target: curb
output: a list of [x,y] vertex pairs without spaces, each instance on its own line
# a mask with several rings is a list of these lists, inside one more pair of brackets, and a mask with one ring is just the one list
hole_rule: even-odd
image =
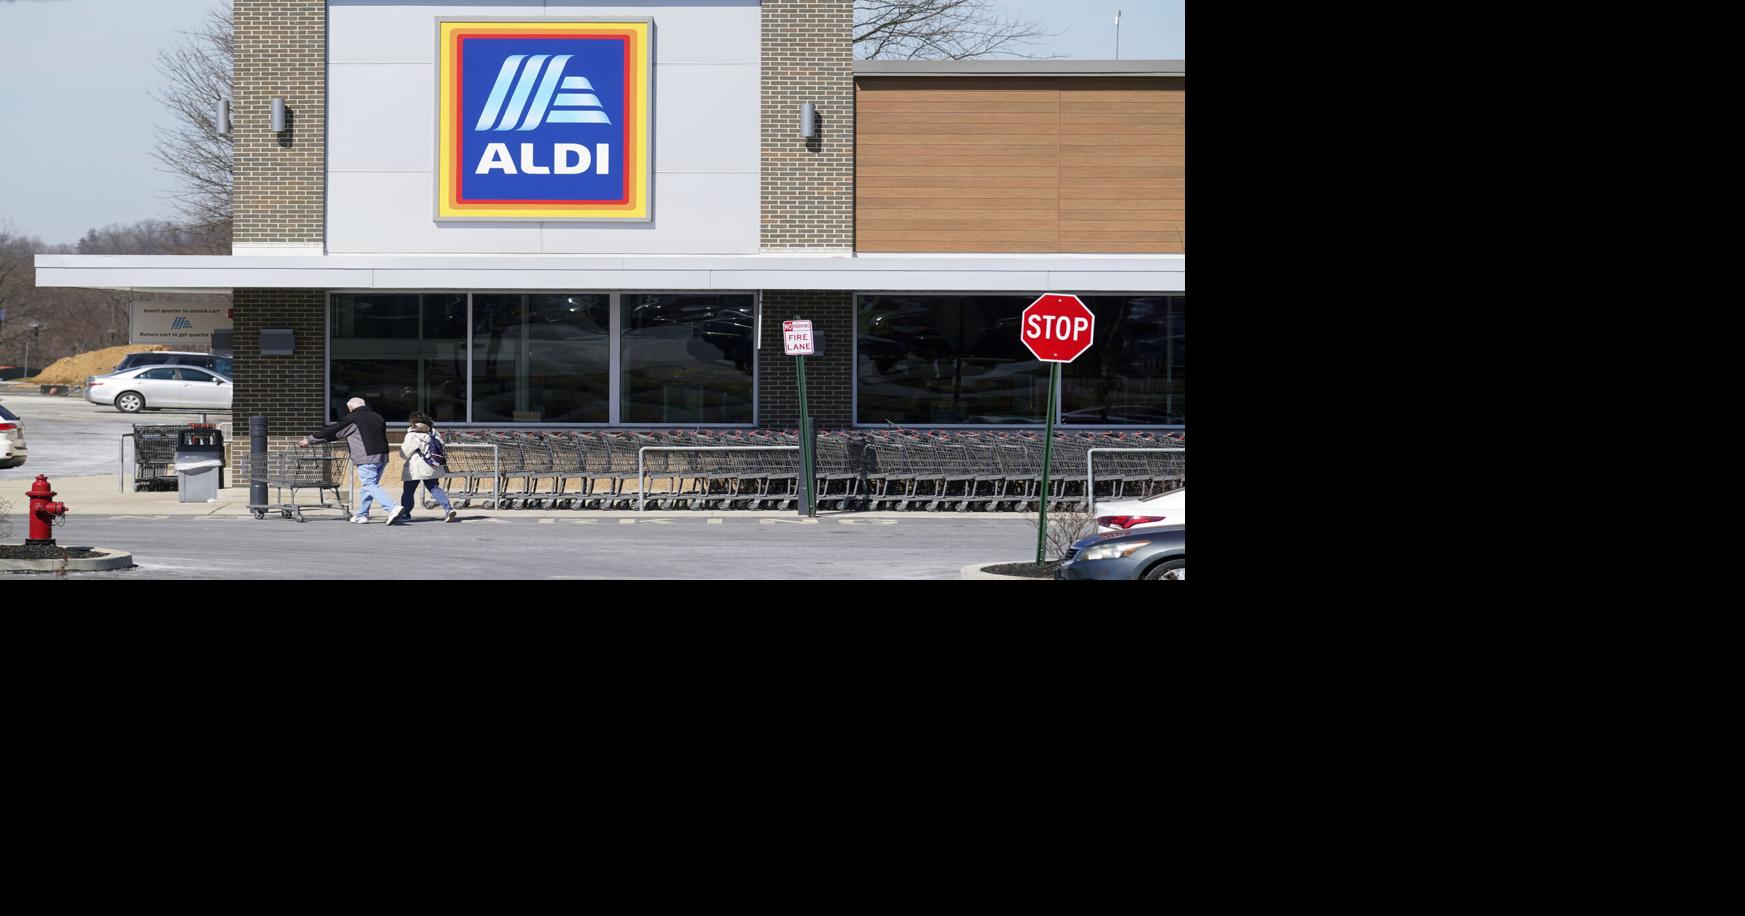
[[[104,554],[103,556],[87,558],[72,558],[65,560],[65,570],[69,572],[100,571],[127,568],[135,565],[130,553],[113,549],[92,547],[88,549]],[[0,572],[58,572],[63,568],[61,560],[0,560]]]
[[1053,581],[1049,579],[1040,579],[1031,577],[996,574],[982,571],[987,567],[1022,561],[1006,560],[989,563],[975,564],[961,568],[959,578],[963,580],[1009,580],[1032,581]]

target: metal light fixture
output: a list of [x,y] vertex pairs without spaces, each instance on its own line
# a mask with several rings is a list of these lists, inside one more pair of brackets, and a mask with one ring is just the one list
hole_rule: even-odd
[[216,133],[220,136],[230,136],[231,130],[231,102],[228,98],[219,97],[216,104],[215,115]]
[[272,97],[271,102],[271,132],[280,133],[286,131],[286,105],[283,97]]
[[800,127],[801,136],[806,139],[813,139],[817,136],[816,115],[816,110],[813,103],[807,102],[802,104],[800,111]]

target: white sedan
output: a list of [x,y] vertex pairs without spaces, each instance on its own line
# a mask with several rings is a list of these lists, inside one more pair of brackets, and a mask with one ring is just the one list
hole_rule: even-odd
[[135,413],[144,409],[181,408],[227,410],[232,407],[232,380],[201,368],[182,365],[157,365],[137,368],[90,378],[87,383],[86,397],[92,404],[111,405],[121,412]]
[[9,468],[21,466],[26,462],[27,450],[24,438],[24,428],[22,420],[3,406],[0,406],[0,468]]
[[1097,534],[1128,531],[1145,528],[1185,524],[1185,487],[1144,499],[1099,502],[1093,509]]

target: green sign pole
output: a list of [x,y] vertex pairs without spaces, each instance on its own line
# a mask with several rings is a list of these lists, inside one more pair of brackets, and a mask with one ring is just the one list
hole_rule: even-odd
[[1040,508],[1036,563],[1039,565],[1045,562],[1045,547],[1046,541],[1049,495],[1049,483],[1052,447],[1056,412],[1055,393],[1059,383],[1060,362],[1051,362],[1051,367],[1047,402],[1045,436],[1041,477]]
[[[796,356],[800,419],[803,497],[806,502],[801,507],[806,517],[816,518],[816,482],[813,472],[814,464],[812,431],[806,391],[805,356]],[[798,315],[794,320],[801,320]]]

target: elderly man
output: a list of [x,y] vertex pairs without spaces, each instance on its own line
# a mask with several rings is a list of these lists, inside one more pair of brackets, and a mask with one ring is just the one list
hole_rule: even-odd
[[301,440],[298,445],[307,446],[313,441],[336,441],[342,438],[346,441],[360,480],[363,494],[357,512],[349,521],[356,524],[367,524],[372,499],[387,510],[387,525],[392,526],[400,509],[380,486],[379,481],[388,461],[388,445],[386,423],[383,417],[367,407],[363,398],[352,398],[347,403],[348,413],[338,421]]

